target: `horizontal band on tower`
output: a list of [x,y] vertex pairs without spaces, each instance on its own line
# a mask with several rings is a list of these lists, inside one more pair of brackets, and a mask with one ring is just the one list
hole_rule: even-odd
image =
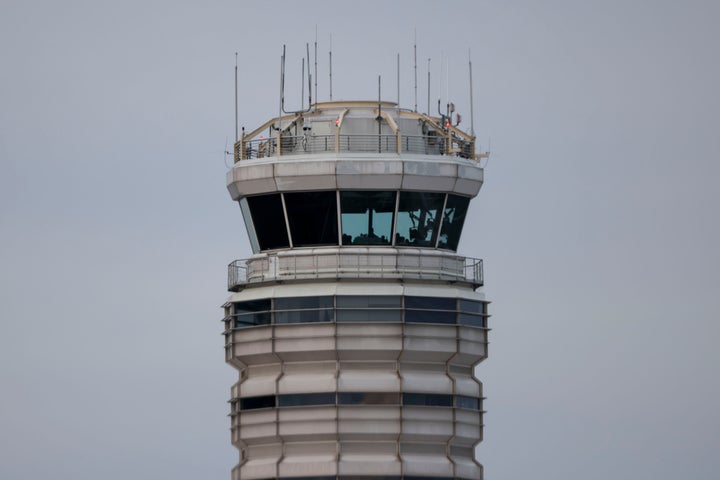
[[319,393],[272,395],[230,399],[232,414],[236,414],[240,411],[280,407],[325,406],[332,405],[386,405],[411,406],[450,407],[473,410],[480,410],[483,398],[460,395],[401,392],[323,392]]

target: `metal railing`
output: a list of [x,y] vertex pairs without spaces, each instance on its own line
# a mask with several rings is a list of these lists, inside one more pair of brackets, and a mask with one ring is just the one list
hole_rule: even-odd
[[[292,155],[337,152],[398,153],[398,140],[401,152],[429,155],[446,155],[448,149],[447,138],[437,135],[404,136],[392,134],[338,135],[307,135],[294,136],[290,135],[281,135],[278,150],[278,137],[260,138],[236,143],[236,158],[241,160],[265,158],[280,155]],[[473,158],[473,152],[474,146],[470,143],[454,138],[450,143],[449,155],[465,158]]]
[[327,252],[311,251],[305,252],[289,251],[276,254],[271,254],[233,261],[228,267],[228,291],[238,291],[244,288],[246,284],[290,280],[344,278],[363,279],[415,279],[434,280],[469,283],[475,288],[483,285],[483,260],[479,259],[441,253],[437,254],[394,252],[369,252],[365,253],[336,251]]

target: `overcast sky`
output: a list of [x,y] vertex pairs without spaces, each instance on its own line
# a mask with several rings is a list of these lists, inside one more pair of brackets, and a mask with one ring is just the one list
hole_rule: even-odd
[[288,103],[299,103],[301,59],[307,42],[319,41],[319,100],[329,99],[328,52],[332,34],[334,99],[376,99],[378,75],[382,75],[385,100],[397,100],[396,55],[401,57],[401,105],[413,108],[413,40],[418,39],[418,109],[426,110],[428,57],[432,73],[431,102],[453,100],[469,129],[468,50],[473,61],[475,130],[483,149],[493,150],[485,171],[486,183],[471,207],[459,252],[485,259],[486,296],[493,301],[490,358],[478,368],[486,394],[485,439],[477,451],[488,480],[541,479],[716,479],[720,468],[720,354],[720,227],[718,219],[720,164],[720,67],[718,61],[720,9],[716,1],[278,2],[62,1],[1,0],[0,11],[0,479],[226,479],[238,456],[230,443],[227,399],[236,372],[224,363],[220,305],[226,300],[226,264],[251,254],[239,211],[225,190],[225,148],[234,136],[233,80],[234,52],[240,52],[240,124],[252,129],[277,114],[281,45],[288,47]]

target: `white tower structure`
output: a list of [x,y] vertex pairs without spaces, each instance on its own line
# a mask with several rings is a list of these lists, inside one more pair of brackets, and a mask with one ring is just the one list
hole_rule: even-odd
[[487,356],[488,312],[483,292],[482,261],[456,254],[470,200],[479,193],[484,175],[475,152],[475,138],[460,130],[451,120],[451,108],[437,117],[401,109],[393,102],[318,102],[306,111],[273,118],[235,143],[235,164],[226,177],[231,198],[239,203],[254,254],[229,265],[229,291],[233,292],[224,307],[226,361],[240,372],[230,393],[232,442],[240,451],[232,479],[482,479],[483,469],[474,459],[474,447],[481,441],[483,427],[482,386],[473,368]]

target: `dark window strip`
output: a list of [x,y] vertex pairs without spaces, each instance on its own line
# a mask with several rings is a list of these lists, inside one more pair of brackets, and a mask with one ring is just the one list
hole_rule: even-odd
[[453,400],[452,395],[446,394],[434,394],[412,393],[403,393],[402,398],[403,405],[408,406],[432,406],[453,407]]
[[401,396],[398,392],[319,392],[321,393],[298,394],[285,394],[276,396],[272,395],[234,399],[230,401],[237,406],[233,409],[248,410],[277,407],[285,407],[336,405],[400,405],[400,398],[404,406],[429,406],[452,407],[454,402],[455,407],[475,410],[479,410],[481,406],[481,398],[458,395],[421,393],[404,392]]
[[[482,328],[487,328],[487,302],[453,298],[406,296],[324,296],[320,297],[289,297],[276,299],[272,302],[275,309],[270,308],[271,298],[233,303],[233,316],[235,328],[246,328],[259,325],[328,322],[395,322],[461,325]],[[397,306],[392,307],[384,306],[400,301],[404,304],[404,308]],[[440,309],[449,306],[456,305],[450,309]],[[333,308],[334,303],[342,307]]]
[[[477,480],[468,478],[460,477],[421,476],[375,476],[365,475],[361,476],[357,475],[341,475],[339,476],[320,476],[298,477],[292,477],[292,480]],[[276,477],[269,477],[259,480],[282,480]]]

